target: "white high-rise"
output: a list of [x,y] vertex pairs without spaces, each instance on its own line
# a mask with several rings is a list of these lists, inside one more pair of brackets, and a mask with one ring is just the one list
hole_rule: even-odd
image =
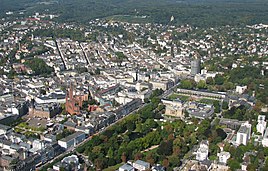
[[248,121],[244,123],[240,126],[240,128],[237,133],[236,144],[238,145],[242,144],[247,145],[247,143],[250,139],[251,131],[251,124],[248,123]]
[[265,115],[259,115],[258,118],[258,123],[256,127],[257,127],[257,132],[261,133],[262,135],[262,137],[266,128],[266,124],[267,124],[265,120]]
[[262,140],[262,144],[264,147],[268,147],[268,128],[266,128],[266,130]]

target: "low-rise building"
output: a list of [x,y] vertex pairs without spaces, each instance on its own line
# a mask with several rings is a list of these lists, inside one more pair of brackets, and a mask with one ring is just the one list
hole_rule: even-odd
[[184,109],[182,101],[178,100],[173,100],[163,99],[161,100],[166,107],[165,110],[165,115],[171,116],[175,117],[184,118]]
[[218,153],[217,155],[219,158],[219,163],[226,164],[228,159],[231,157],[229,152],[221,151],[223,152]]
[[148,169],[150,169],[150,163],[140,160],[138,160],[133,163],[133,167],[139,171],[144,171]]
[[79,160],[77,156],[75,155],[70,155],[72,156],[68,156],[63,159],[61,159],[63,160],[59,162],[54,165],[53,164],[53,169],[57,171],[59,171],[63,169],[66,170],[79,170],[81,167],[81,163],[80,165]]
[[200,143],[200,145],[196,153],[196,160],[200,161],[204,161],[208,159],[209,149],[209,142],[204,140]]
[[154,80],[149,82],[153,85],[152,86],[153,90],[157,89],[161,89],[165,91],[172,87],[174,84],[175,83],[171,80],[167,80],[164,79],[160,80]]
[[193,102],[190,102],[187,107],[186,111],[188,112],[190,117],[193,117],[203,119],[208,118],[212,116],[214,112],[214,107],[213,105],[205,104],[201,104]]
[[62,147],[66,149],[71,148],[69,147],[73,147],[80,143],[84,140],[85,140],[85,134],[86,133],[82,132],[78,131],[80,132],[75,132],[75,133],[68,136],[60,140],[58,140],[58,144]]
[[29,116],[33,117],[46,118],[51,118],[60,113],[61,112],[61,108],[59,104],[53,103],[49,103],[51,104],[38,104],[34,105],[29,108]]
[[247,86],[236,86],[236,92],[240,94],[243,94],[247,88]]
[[3,135],[7,134],[7,133],[12,131],[11,127],[1,124],[0,125],[0,135]]
[[127,164],[125,164],[120,167],[119,166],[119,171],[134,171],[134,167],[129,164],[125,163]]

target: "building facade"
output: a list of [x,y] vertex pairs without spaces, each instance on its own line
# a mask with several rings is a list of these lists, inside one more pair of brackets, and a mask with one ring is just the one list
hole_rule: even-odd
[[247,122],[246,122],[242,124],[237,133],[237,137],[236,142],[237,145],[244,144],[242,145],[247,145],[247,143],[250,139],[251,133],[251,124],[250,124]]
[[196,160],[201,161],[207,160],[208,159],[209,149],[209,142],[204,140],[200,143],[200,145],[196,153]]
[[83,93],[83,92],[77,95],[75,93],[75,95],[73,94],[74,92],[72,84],[66,94],[66,100],[65,107],[66,111],[72,115],[76,114],[80,114],[80,109],[82,108],[83,104],[84,101],[88,101],[88,93]]
[[79,132],[81,131],[77,132],[68,136],[67,137],[60,140],[58,140],[58,144],[62,147],[66,149],[71,148],[69,147],[73,147],[80,143],[84,140],[85,140],[85,133],[83,132]]
[[195,60],[191,61],[191,75],[195,75],[200,73],[201,71],[201,60],[199,59],[193,59]]

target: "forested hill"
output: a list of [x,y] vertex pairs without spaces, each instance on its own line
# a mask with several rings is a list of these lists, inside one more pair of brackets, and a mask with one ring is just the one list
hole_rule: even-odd
[[74,0],[56,0],[50,1],[46,0],[42,1],[34,0],[1,0],[0,10],[2,13],[9,10],[27,9],[28,12],[40,12],[47,9],[54,13],[60,14],[59,21],[78,22],[87,23],[90,19],[101,18],[106,18],[114,20],[119,20],[139,22],[154,22],[166,24],[170,22],[171,15],[175,17],[174,24],[190,24],[196,26],[204,27],[222,25],[238,25],[243,24],[268,23],[268,0]]

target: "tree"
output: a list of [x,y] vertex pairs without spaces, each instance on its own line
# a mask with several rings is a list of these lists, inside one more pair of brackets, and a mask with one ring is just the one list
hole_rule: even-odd
[[179,156],[179,155],[181,151],[180,147],[176,146],[174,146],[173,149],[173,155],[178,156]]
[[142,153],[139,152],[135,154],[134,158],[135,160],[139,160],[142,159],[143,156]]
[[218,128],[216,129],[217,135],[218,136],[221,138],[221,141],[225,139],[227,136],[227,134],[222,130],[224,129]]
[[197,88],[200,89],[206,89],[207,87],[206,82],[204,80],[200,80],[197,85]]
[[227,110],[229,108],[228,103],[229,102],[223,101],[222,105],[222,109]]
[[164,91],[162,89],[158,89],[158,88],[154,90],[153,91],[150,97],[151,100],[153,97],[161,96],[159,95],[163,94]]
[[225,90],[230,90],[234,88],[234,84],[231,82],[224,82],[224,84],[223,85]]
[[113,158],[114,156],[114,152],[112,148],[113,147],[110,147],[107,153],[108,158]]
[[105,158],[97,158],[96,160],[95,158],[94,164],[96,168],[96,170],[100,170],[104,169],[107,162],[106,163]]
[[210,85],[214,85],[215,83],[213,78],[212,77],[208,77],[206,81],[206,84]]
[[156,162],[155,161],[153,157],[153,154],[152,153],[148,153],[146,156],[146,161],[150,163],[150,165],[152,165]]
[[109,158],[108,162],[108,166],[112,166],[116,165],[117,162],[116,161],[114,158]]
[[30,60],[27,60],[24,64],[32,69],[34,73],[32,74],[37,75],[42,75],[47,76],[51,74],[54,70],[53,68],[48,66],[42,59],[36,58],[34,58]]
[[159,155],[163,155],[168,156],[172,154],[173,150],[173,142],[171,141],[162,141],[159,146],[157,152]]
[[193,89],[195,86],[195,82],[196,81],[192,80],[186,79],[188,80],[182,80],[180,84],[180,87],[186,89]]
[[129,122],[127,125],[127,130],[130,132],[134,131],[136,128],[136,124],[133,122]]
[[175,167],[179,166],[181,164],[180,159],[177,155],[171,155],[173,156],[169,157],[169,161],[170,167],[174,168]]
[[244,154],[241,148],[239,147],[241,146],[237,147],[233,156],[235,160],[239,161],[237,162],[242,162],[243,154]]
[[220,105],[218,101],[213,101],[214,111],[215,113],[219,113],[220,111]]
[[227,163],[231,170],[234,171],[235,171],[235,170],[240,168],[240,164],[237,160],[233,159],[229,159]]
[[186,110],[184,110],[184,117],[187,118],[189,117],[189,112]]
[[121,157],[122,162],[125,163],[127,162],[127,157],[125,152],[124,152]]
[[247,167],[247,171],[256,171],[257,170],[257,166],[256,166],[253,164],[249,164]]
[[224,77],[222,75],[218,74],[217,74],[214,79],[215,80],[215,84],[220,85],[222,85],[224,82]]
[[149,103],[150,102],[148,98],[145,98],[144,101],[145,103]]
[[156,122],[152,119],[147,119],[145,123],[145,126],[146,124],[149,129],[154,128],[156,128],[158,126],[157,122]]
[[166,157],[163,161],[163,166],[167,168],[169,165],[169,161]]
[[151,100],[151,101],[154,105],[158,105],[159,104],[161,100],[157,97],[153,97]]

